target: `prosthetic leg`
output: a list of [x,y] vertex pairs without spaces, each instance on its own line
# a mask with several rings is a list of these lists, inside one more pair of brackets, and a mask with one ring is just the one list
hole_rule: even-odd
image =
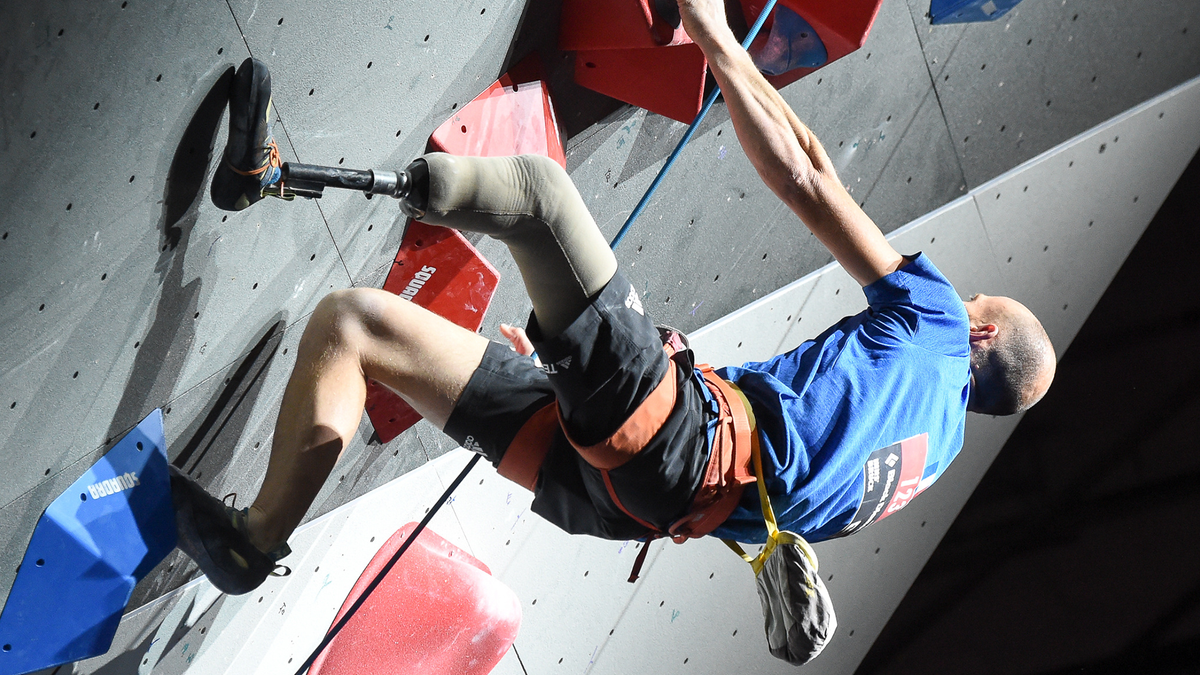
[[616,260],[566,173],[551,159],[535,155],[493,158],[451,156],[434,152],[413,162],[404,172],[366,171],[286,163],[282,166],[282,184],[297,196],[320,197],[325,187],[359,190],[367,194],[396,197],[407,214],[426,223],[485,234],[504,242],[518,264],[543,334],[551,338],[568,325],[613,276],[617,267]]

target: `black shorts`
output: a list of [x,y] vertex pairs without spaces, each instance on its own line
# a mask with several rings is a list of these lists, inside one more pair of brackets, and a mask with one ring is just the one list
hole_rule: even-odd
[[[479,452],[497,466],[515,435],[532,414],[556,399],[570,434],[581,446],[593,445],[612,434],[658,384],[669,366],[657,330],[645,313],[636,290],[619,271],[605,288],[564,332],[551,340],[544,340],[532,315],[527,331],[544,365],[539,369],[531,358],[520,355],[499,343],[491,343],[446,423],[445,433],[466,448]],[[647,446],[633,459],[608,473],[621,502],[640,518],[663,529],[686,515],[706,472],[709,452],[709,428],[716,416],[709,395],[692,368],[676,368],[677,392],[675,409]],[[612,502],[600,472],[579,455],[559,429],[539,474],[532,509],[567,532],[620,540],[643,537],[647,531]]]

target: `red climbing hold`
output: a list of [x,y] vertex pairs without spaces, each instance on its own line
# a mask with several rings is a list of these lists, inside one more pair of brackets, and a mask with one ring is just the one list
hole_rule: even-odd
[[[824,0],[779,0],[778,4],[791,9],[815,29],[827,52],[825,65],[861,48],[864,44],[881,6],[883,0],[841,0],[835,3]],[[785,86],[818,69],[801,67],[776,76],[767,76],[768,81],[777,88]],[[749,25],[754,23],[768,0],[742,0],[743,13]],[[752,53],[763,45],[769,37],[774,17],[769,17],[750,49]]]
[[564,0],[560,28],[560,49],[567,50],[643,49],[671,45],[692,44],[681,24],[674,28],[657,13],[654,0]]
[[486,157],[522,154],[537,154],[550,157],[565,167],[566,162],[554,109],[545,83],[539,80],[528,82],[505,82],[507,77],[496,82],[435,130],[429,141],[436,150],[462,156],[481,156]]
[[707,63],[699,48],[690,41],[681,25],[675,29],[658,14],[655,0],[564,0],[559,40],[560,49],[576,52],[574,79],[580,85],[617,99],[683,122],[690,122],[701,109]]
[[[415,303],[468,330],[478,331],[499,280],[499,274],[491,264],[479,254],[463,236],[454,230],[411,221],[405,231],[399,251],[382,288]],[[421,416],[396,394],[373,380],[368,385],[366,410],[381,441],[386,443],[420,420]]]
[[[502,156],[522,154],[542,154],[566,166],[560,131],[546,84],[540,80],[540,64],[532,57],[521,62],[435,130],[429,144],[436,150],[464,156]],[[457,232],[411,220],[383,289],[404,297],[469,330],[478,331],[499,279],[497,271]],[[381,442],[389,442],[422,418],[395,393],[376,382],[369,381],[365,408]]]
[[578,51],[576,55],[574,78],[578,84],[606,95],[681,122],[690,123],[699,112],[703,102],[707,62],[699,48],[692,44],[651,49]]
[[[486,565],[426,528],[313,664],[309,675],[363,675],[374,672],[394,675],[481,675],[491,672],[515,640],[521,621],[521,604],[513,591],[492,576]],[[417,526],[411,522],[400,529],[379,549],[348,595],[332,624],[338,622]]]

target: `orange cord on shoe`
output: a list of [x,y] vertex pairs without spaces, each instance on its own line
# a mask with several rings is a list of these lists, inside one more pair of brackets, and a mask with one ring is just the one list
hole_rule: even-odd
[[[236,173],[245,176],[252,177],[257,176],[267,171],[268,168],[281,168],[282,164],[281,157],[278,147],[274,139],[272,137],[263,148],[268,152],[266,165],[247,171],[241,170],[234,166],[230,162],[226,162],[230,169]],[[284,191],[284,183],[282,177],[278,183],[279,194],[277,196],[284,199],[294,198],[294,195],[286,195]],[[275,193],[266,193],[266,185],[260,189],[260,195],[265,196]]]
[[262,149],[268,150],[267,164],[258,168],[247,171],[240,170],[227,161],[229,168],[238,174],[245,176],[257,176],[263,173],[270,167],[280,168],[282,163],[277,145],[273,138]]

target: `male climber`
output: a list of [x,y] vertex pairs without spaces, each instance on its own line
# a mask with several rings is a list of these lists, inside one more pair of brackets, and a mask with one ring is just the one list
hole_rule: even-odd
[[[505,458],[535,447],[533,510],[566,531],[616,539],[710,534],[745,542],[762,542],[766,536],[756,490],[737,490],[749,464],[747,437],[756,439],[779,525],[814,541],[851,533],[899,507],[938,477],[961,448],[966,411],[1007,415],[1027,409],[1045,393],[1056,369],[1053,350],[1039,322],[1024,306],[1008,298],[977,295],[964,303],[925,255],[901,256],[846,192],[819,142],[757,70],[726,24],[723,0],[678,0],[685,30],[706,56],[723,93],[740,142],[761,177],[863,287],[870,307],[789,352],[764,362],[703,372],[693,366],[684,347],[667,348],[565,172],[551,160],[532,156],[482,159],[430,154],[406,168],[401,209],[427,223],[487,234],[508,245],[533,304],[527,335],[547,367],[382,290],[357,288],[331,293],[320,302],[306,327],[280,409],[266,477],[251,507],[233,511],[176,471],[173,481],[181,545],[221,591],[243,594],[259,585],[288,551],[287,542],[360,424],[368,377],[396,391],[434,426],[504,469]],[[276,154],[269,152],[269,78],[262,64],[248,60],[237,74],[230,101],[231,137],[213,185],[213,201],[225,208],[242,208],[279,189]],[[905,483],[877,481],[880,461],[903,461]]]

